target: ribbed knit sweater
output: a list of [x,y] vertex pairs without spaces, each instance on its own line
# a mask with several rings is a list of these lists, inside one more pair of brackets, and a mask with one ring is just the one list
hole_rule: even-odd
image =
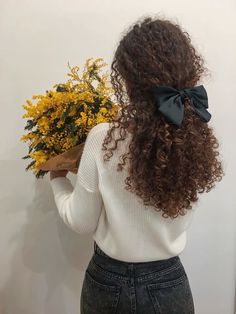
[[113,151],[113,155],[109,161],[103,161],[103,156],[105,152],[101,150],[103,141],[109,128],[109,123],[100,123],[91,129],[86,139],[78,170],[74,187],[68,177],[56,177],[50,181],[54,196],[55,201],[59,214],[67,226],[79,234],[92,234],[93,238],[101,249],[112,258],[127,262],[143,262],[167,259],[180,254],[183,250],[186,244],[186,231],[192,220],[195,208],[188,210],[186,216],[179,216],[173,219],[169,218],[162,218],[161,212],[157,212],[153,207],[144,205],[142,199],[124,188],[125,184],[124,181],[128,174],[126,167],[121,171],[117,172],[117,163],[120,161],[118,157],[127,150],[132,135],[128,132],[128,137],[123,141],[119,141],[117,149]]

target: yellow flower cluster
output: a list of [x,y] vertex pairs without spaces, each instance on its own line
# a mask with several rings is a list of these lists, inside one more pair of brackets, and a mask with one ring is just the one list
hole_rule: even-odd
[[22,159],[30,158],[33,160],[25,170],[31,169],[37,177],[43,176],[46,172],[38,169],[39,164],[44,162],[53,156],[64,152],[83,142],[91,128],[100,123],[110,121],[118,114],[118,105],[111,100],[111,96],[113,91],[108,85],[108,74],[100,74],[101,68],[105,66],[105,63],[99,63],[104,59],[98,58],[93,61],[90,58],[86,60],[83,72],[81,77],[78,72],[80,67],[76,66],[71,68],[68,74],[70,78],[66,83],[60,84],[55,84],[51,90],[47,90],[44,95],[33,95],[31,98],[37,101],[34,105],[28,98],[22,107],[27,112],[21,117],[28,118],[25,129],[29,132],[21,136],[20,141],[29,142],[29,154]]

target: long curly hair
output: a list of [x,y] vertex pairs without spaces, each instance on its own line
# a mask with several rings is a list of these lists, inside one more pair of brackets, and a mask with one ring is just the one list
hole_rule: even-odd
[[[160,112],[157,112],[151,90],[153,86],[165,85],[177,88],[189,88],[194,86],[199,80],[203,74],[207,73],[202,56],[197,53],[191,42],[189,34],[181,29],[179,24],[163,18],[154,18],[146,16],[130,26],[128,30],[121,39],[115,52],[111,67],[111,81],[114,92],[119,104],[119,114],[112,122],[103,143],[103,150],[109,151],[104,156],[104,161],[108,161],[117,147],[117,142],[125,139],[128,131],[133,135],[129,147],[129,151],[119,157],[122,162],[118,164],[117,171],[122,171],[128,157],[130,161],[128,170],[129,176],[125,179],[126,189],[140,197],[145,205],[154,206],[155,210],[161,211],[164,218],[175,218],[186,213],[198,199],[197,193],[209,192],[214,186],[215,180],[220,181],[224,174],[221,162],[217,160],[219,143],[213,133],[213,129],[207,123],[202,121],[193,111],[186,97],[184,104],[184,119],[180,127],[169,123]],[[107,145],[113,140],[112,134],[118,127],[120,138],[114,140],[116,144],[107,150]]]

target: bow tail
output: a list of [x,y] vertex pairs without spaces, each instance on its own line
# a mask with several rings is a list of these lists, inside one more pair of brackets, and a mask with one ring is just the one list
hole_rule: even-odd
[[194,102],[193,98],[191,98],[191,104],[194,110],[199,116],[203,121],[207,122],[211,119],[211,115],[204,106],[205,105],[203,105],[199,103]]
[[180,98],[179,99],[175,99],[175,101],[174,101],[171,99],[166,103],[162,105],[158,108],[161,113],[171,122],[179,126],[181,125],[183,119],[184,113],[184,108]]

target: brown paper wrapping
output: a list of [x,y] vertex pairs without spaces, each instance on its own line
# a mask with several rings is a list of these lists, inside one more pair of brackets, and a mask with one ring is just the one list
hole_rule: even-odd
[[45,162],[40,164],[38,167],[40,170],[47,171],[67,170],[75,174],[77,173],[79,165],[83,150],[85,142],[84,142],[63,153],[53,157],[49,159]]

